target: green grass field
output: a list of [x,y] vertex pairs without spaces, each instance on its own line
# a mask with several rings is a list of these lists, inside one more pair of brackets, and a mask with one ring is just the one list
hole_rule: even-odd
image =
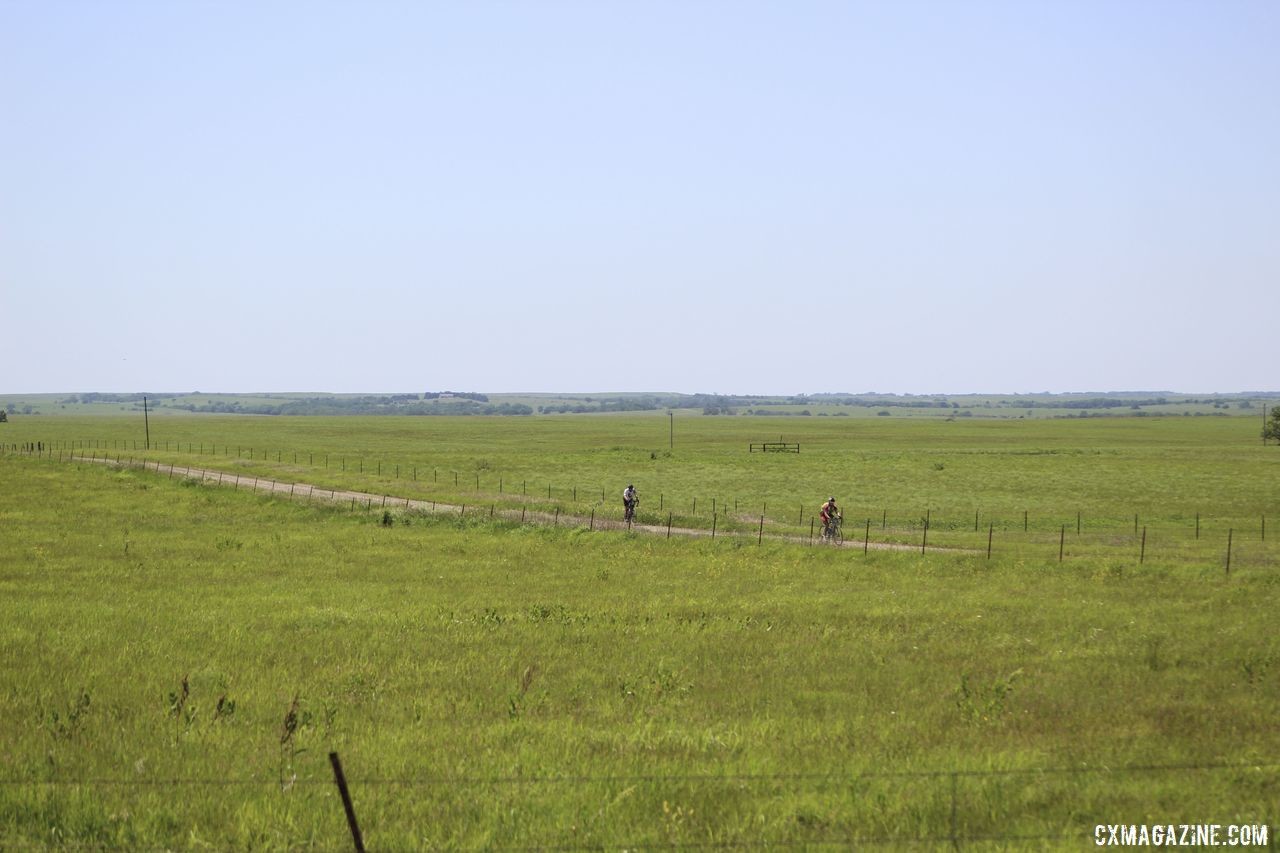
[[[127,418],[14,418],[0,433],[3,443],[42,442],[45,454],[0,456],[0,848],[350,849],[326,754],[341,754],[369,849],[773,845],[951,846],[953,838],[1000,846],[1080,848],[1098,823],[1273,823],[1280,794],[1280,642],[1274,633],[1280,548],[1261,526],[1280,498],[1280,448],[1260,446],[1255,423],[1245,418],[992,421],[814,418],[781,420],[677,416],[673,449],[666,415],[505,419],[162,417],[151,420],[153,451],[133,451],[140,426]],[[709,526],[711,499],[745,534],[764,513],[769,537],[680,538],[404,513],[292,501],[145,472],[67,461],[75,453],[141,458],[432,500],[584,510],[617,511],[615,493],[634,480],[653,519],[657,500],[692,526]],[[927,552],[809,547],[805,518],[832,491],[843,499],[847,520],[888,517],[875,541],[916,542],[931,518]],[[780,437],[802,443],[801,454],[747,454],[747,443]],[[1226,530],[1235,536],[1231,573],[1224,570]],[[1133,515],[1149,536],[1141,564]]]

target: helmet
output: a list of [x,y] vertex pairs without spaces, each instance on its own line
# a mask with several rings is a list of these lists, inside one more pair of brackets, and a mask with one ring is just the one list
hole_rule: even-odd
[[836,500],[837,499],[833,496],[832,496],[828,498],[829,502],[835,502]]
[[629,484],[627,488],[631,489],[635,488],[633,484]]

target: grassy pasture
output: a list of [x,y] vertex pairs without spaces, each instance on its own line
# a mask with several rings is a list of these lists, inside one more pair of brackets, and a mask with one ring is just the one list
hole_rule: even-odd
[[[996,547],[1038,555],[1121,548],[1126,558],[1141,551],[1142,529],[1147,528],[1147,559],[1178,555],[1212,563],[1224,558],[1228,529],[1244,548],[1261,539],[1264,517],[1280,505],[1280,453],[1261,445],[1253,418],[1134,418],[1010,421],[979,420],[707,417],[677,412],[674,448],[670,444],[671,423],[665,414],[515,418],[302,418],[162,415],[151,418],[153,450],[145,455],[138,418],[23,418],[5,426],[4,441],[45,441],[49,446],[85,448],[233,472],[469,505],[617,515],[623,485],[635,481],[643,497],[641,520],[710,528],[714,512],[718,530],[755,530],[763,514],[768,530],[805,537],[818,504],[830,493],[841,499],[849,535],[867,531],[883,541],[920,542],[926,517],[934,545],[986,550],[989,531]],[[777,439],[800,442],[801,454],[747,453],[749,443]]]
[[[388,528],[377,513],[287,501],[144,473],[13,456],[0,459],[0,647],[7,665],[0,679],[0,847],[343,848],[349,843],[325,757],[331,748],[343,756],[370,849],[769,843],[804,845],[1000,837],[1013,846],[1080,846],[1098,822],[1267,822],[1278,799],[1280,649],[1274,631],[1279,576],[1267,552],[1230,574],[1193,560],[1146,565],[1086,554],[1065,563],[1013,554],[859,552],[773,542],[683,540],[397,514]],[[1156,765],[1206,767],[1179,771],[1123,770]],[[284,721],[297,696],[292,734]]]

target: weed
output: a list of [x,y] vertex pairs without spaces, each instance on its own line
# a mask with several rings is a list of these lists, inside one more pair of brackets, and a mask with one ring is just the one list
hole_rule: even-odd
[[1014,684],[1022,677],[1022,670],[1018,669],[1001,678],[997,678],[984,685],[975,685],[971,683],[970,676],[966,673],[961,675],[961,682],[954,695],[955,705],[964,719],[972,723],[996,721],[1004,713],[1006,702],[1012,693]]
[[1247,683],[1252,686],[1256,686],[1262,683],[1272,666],[1273,660],[1272,655],[1259,653],[1250,655],[1240,661],[1239,665]]
[[1165,637],[1157,635],[1153,635],[1146,638],[1146,646],[1145,661],[1148,668],[1153,672],[1157,672],[1165,668],[1166,664],[1161,657],[1161,650],[1163,646]]
[[529,665],[525,668],[518,682],[518,692],[509,697],[508,708],[508,714],[512,719],[519,717],[522,711],[525,697],[538,671],[537,663]]
[[218,697],[212,719],[214,722],[223,721],[228,721],[235,715],[236,704],[234,700],[228,698],[227,694],[223,693]]
[[68,740],[74,738],[79,731],[84,717],[88,710],[91,702],[89,694],[82,688],[76,698],[72,700],[63,714],[55,709],[48,712],[46,719],[45,726],[55,740]]
[[189,705],[190,692],[188,675],[184,673],[178,691],[168,693],[169,715],[174,718],[174,743],[178,741],[181,731],[190,727],[194,719],[195,711],[194,705]]
[[[294,767],[295,758],[307,750],[299,747],[295,737],[300,727],[305,727],[309,721],[309,716],[299,714],[299,694],[295,694],[283,718],[279,738],[279,783],[283,792],[289,790],[298,777]],[[290,774],[286,780],[286,773]]]

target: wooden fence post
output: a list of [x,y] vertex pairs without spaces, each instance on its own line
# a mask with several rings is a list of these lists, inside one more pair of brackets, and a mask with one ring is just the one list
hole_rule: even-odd
[[335,778],[335,782],[339,790],[347,821],[357,853],[364,853],[365,849],[352,802],[337,752],[330,752],[329,757]]

